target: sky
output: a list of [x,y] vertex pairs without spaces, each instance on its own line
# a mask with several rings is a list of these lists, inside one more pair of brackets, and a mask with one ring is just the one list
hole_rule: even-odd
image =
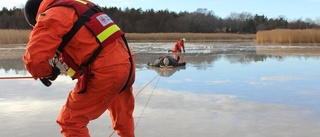
[[[216,16],[223,18],[228,17],[232,13],[238,13],[247,12],[253,14],[264,15],[270,18],[277,18],[280,16],[284,17],[289,20],[295,20],[300,19],[304,20],[308,18],[315,20],[320,20],[320,0],[90,0],[102,6],[109,6],[121,8],[123,9],[127,7],[130,8],[140,8],[144,11],[149,9],[160,10],[167,10],[179,13],[185,11],[189,12],[193,12],[200,8],[205,8],[209,11],[213,11]],[[0,7],[4,7],[11,8],[14,6],[18,7],[22,7],[27,0],[11,0],[9,3],[8,0],[0,0]]]

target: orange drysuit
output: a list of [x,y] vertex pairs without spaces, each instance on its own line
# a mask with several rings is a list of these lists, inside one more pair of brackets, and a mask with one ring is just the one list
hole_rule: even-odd
[[181,39],[177,41],[173,48],[172,52],[182,52],[182,50],[185,51],[184,43],[182,39]]
[[[120,93],[119,92],[126,83],[129,75],[131,65],[129,58],[128,50],[125,45],[121,37],[104,48],[96,58],[90,65],[91,73],[95,75],[89,77],[87,84],[86,92],[78,95],[76,87],[70,92],[67,100],[61,111],[57,121],[61,128],[61,133],[67,137],[89,137],[87,125],[89,121],[97,118],[109,109],[113,127],[121,137],[134,137],[134,121],[133,117],[134,103],[134,97],[132,91],[132,84],[134,83],[135,75],[134,58],[133,61],[133,69],[132,76],[126,89]],[[70,30],[77,18],[74,9],[61,6],[51,8],[47,10],[45,9],[55,0],[43,0],[39,7],[36,19],[37,23],[34,27],[30,35],[29,40],[23,60],[26,68],[34,78],[48,77],[51,73],[51,67],[48,60],[53,58],[57,49],[61,42],[64,35]],[[92,34],[86,27],[82,27],[67,45],[64,49],[74,60],[77,65],[82,64],[88,61],[94,51],[99,45],[95,38]]]
[[176,53],[172,53],[174,58],[175,59],[180,61],[177,63],[183,63],[184,62],[184,58],[185,54],[184,53],[174,52]]

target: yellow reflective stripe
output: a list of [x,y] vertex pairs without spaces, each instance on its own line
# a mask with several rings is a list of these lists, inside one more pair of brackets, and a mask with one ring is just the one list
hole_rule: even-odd
[[71,77],[74,76],[76,72],[71,68],[69,68],[66,73]]
[[115,33],[119,30],[121,29],[115,24],[113,24],[113,25],[109,27],[99,34],[98,35],[97,37],[101,43],[113,34]]
[[76,1],[86,5],[87,3],[87,2],[80,0],[74,0]]

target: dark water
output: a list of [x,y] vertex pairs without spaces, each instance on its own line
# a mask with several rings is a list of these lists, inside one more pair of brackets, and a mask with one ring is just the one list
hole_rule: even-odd
[[[153,62],[157,58],[164,55],[173,55],[165,52],[172,47],[173,43],[134,43],[130,44],[135,53],[137,78],[134,87],[136,98],[136,108],[134,114],[136,126],[136,136],[147,137],[168,137],[175,136],[192,137],[197,136],[238,137],[318,137],[320,133],[320,71],[320,46],[285,46],[281,45],[257,46],[253,43],[238,43],[186,43],[186,52],[180,56],[187,63],[186,67],[182,67],[169,69],[151,68],[147,66],[147,62]],[[69,91],[75,82],[64,76],[60,76],[50,88],[44,87],[41,82],[30,79],[0,79],[1,90],[0,95],[0,137],[24,137],[28,136],[39,137],[53,137],[60,136],[58,126],[55,121],[61,107],[64,103]],[[0,59],[0,77],[17,76],[30,76],[25,70],[20,56],[10,58]],[[89,124],[90,133],[93,137],[116,136],[111,128],[107,111],[103,116]],[[15,49],[1,48],[0,52],[16,52],[24,49]]]

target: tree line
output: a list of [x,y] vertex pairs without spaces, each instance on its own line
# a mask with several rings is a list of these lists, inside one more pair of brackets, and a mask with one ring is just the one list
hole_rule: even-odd
[[[127,8],[123,9],[115,7],[101,7],[102,10],[106,12],[121,29],[128,33],[167,33],[171,32],[186,33],[216,33],[220,32],[229,33],[249,33],[253,34],[260,30],[285,29],[306,29],[319,28],[320,24],[320,21],[315,21],[309,18],[304,20],[300,19],[289,21],[284,16],[280,16],[277,18],[269,18],[263,15],[252,14],[248,12],[236,13],[230,13],[229,17],[223,18],[215,15],[213,11],[204,8],[200,8],[193,12],[188,12],[186,11],[177,13],[167,10],[162,10],[156,11],[152,9],[145,10],[132,8]],[[0,12],[0,29],[32,29],[25,20],[24,15],[24,9],[15,7],[11,9],[4,7]]]

